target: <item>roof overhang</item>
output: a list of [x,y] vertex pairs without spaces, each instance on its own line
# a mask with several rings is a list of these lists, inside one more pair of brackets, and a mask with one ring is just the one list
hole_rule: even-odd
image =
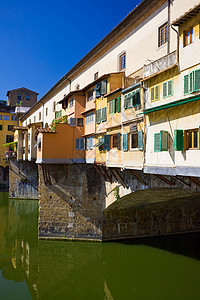
[[172,23],[173,26],[178,26],[189,20],[191,18],[198,14],[200,11],[200,4],[198,4],[196,5],[184,14],[178,18],[174,21]]

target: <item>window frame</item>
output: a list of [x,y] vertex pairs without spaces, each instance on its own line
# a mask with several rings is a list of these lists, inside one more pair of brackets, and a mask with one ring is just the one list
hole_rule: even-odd
[[[185,150],[199,150],[199,128],[196,128],[194,129],[185,130],[184,132],[184,138]],[[197,147],[194,147],[194,132],[197,132]],[[189,147],[189,133],[192,133],[192,147]]]
[[126,69],[126,62],[127,58],[126,55],[126,51],[123,51],[123,52],[119,54],[118,59],[119,71],[122,71]]
[[[194,42],[194,32],[193,27],[188,28],[190,29],[184,31],[183,34],[183,47],[184,47],[188,46]],[[188,33],[189,35],[189,42],[188,39]]]
[[[169,28],[168,30],[169,25],[168,27],[168,22],[165,22],[165,23],[161,25],[158,29],[158,47],[160,47],[164,45],[168,42],[168,34]],[[164,30],[163,34],[162,31],[162,30]]]
[[[94,89],[93,89],[89,91],[87,93],[87,102],[94,100]],[[89,94],[89,93],[91,93],[90,97]]]
[[[135,132],[130,132],[129,137],[130,135],[129,139],[130,139],[129,143],[130,141],[129,146],[130,144],[130,150],[138,150],[139,149],[138,140],[138,131],[133,131]],[[137,147],[132,147],[132,136],[135,136],[133,135],[137,135],[136,142],[137,140]]]
[[68,108],[72,108],[74,104],[74,98],[71,98],[69,101]]
[[94,112],[90,113],[85,116],[85,123],[86,125],[90,124],[94,122]]

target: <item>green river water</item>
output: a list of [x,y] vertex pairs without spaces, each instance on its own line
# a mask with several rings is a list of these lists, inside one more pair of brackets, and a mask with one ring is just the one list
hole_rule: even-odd
[[123,243],[97,243],[54,241],[45,241],[37,239],[38,202],[25,200],[8,200],[8,193],[0,193],[0,300],[57,299],[89,299],[115,300],[119,299],[150,300],[189,300],[200,300],[200,234],[190,235],[134,241]]

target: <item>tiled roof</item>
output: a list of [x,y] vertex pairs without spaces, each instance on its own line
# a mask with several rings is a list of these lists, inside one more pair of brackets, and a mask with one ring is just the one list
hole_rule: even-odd
[[173,20],[172,25],[177,26],[178,26],[192,17],[199,13],[200,9],[200,4],[198,4],[196,5],[188,11],[174,21]]
[[36,134],[43,133],[55,133],[55,130],[53,130],[50,128],[39,128],[36,130]]

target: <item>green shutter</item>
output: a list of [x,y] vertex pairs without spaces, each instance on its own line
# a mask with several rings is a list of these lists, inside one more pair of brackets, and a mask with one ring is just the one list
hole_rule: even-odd
[[164,82],[163,85],[163,98],[167,97],[167,82]]
[[173,80],[171,80],[167,82],[168,88],[168,96],[172,96],[173,94]]
[[117,97],[117,111],[118,113],[121,112],[121,97]]
[[189,75],[185,75],[184,78],[184,95],[190,94],[189,93]]
[[110,135],[104,135],[104,150],[110,150]]
[[96,112],[96,122],[98,125],[101,121],[101,109],[98,109]]
[[151,101],[154,101],[154,87],[152,87],[151,90]]
[[160,98],[160,86],[158,85],[156,86],[155,87],[155,100],[159,100]]
[[107,107],[103,107],[105,108],[102,108],[102,114],[101,121],[104,122],[107,120]]
[[138,146],[139,150],[143,150],[143,131],[138,131]]
[[178,129],[174,130],[174,150],[177,151],[183,151],[184,149],[184,141],[183,130],[176,130]]
[[101,83],[97,83],[95,88],[96,92],[96,98],[100,98],[101,96]]
[[111,114],[111,100],[109,103],[109,114]]
[[200,89],[200,69],[196,70],[194,72],[194,91],[199,91]]
[[166,131],[160,131],[160,150],[163,151],[168,151],[168,132]]
[[103,80],[101,83],[101,95],[105,95],[107,92],[107,80]]
[[117,149],[120,150],[121,148],[121,135],[119,132],[117,135]]
[[191,94],[194,90],[194,72],[191,72],[189,75],[189,91]]
[[123,135],[123,151],[128,151],[128,133],[124,134]]
[[154,152],[159,152],[160,150],[160,133],[155,133],[154,136]]

